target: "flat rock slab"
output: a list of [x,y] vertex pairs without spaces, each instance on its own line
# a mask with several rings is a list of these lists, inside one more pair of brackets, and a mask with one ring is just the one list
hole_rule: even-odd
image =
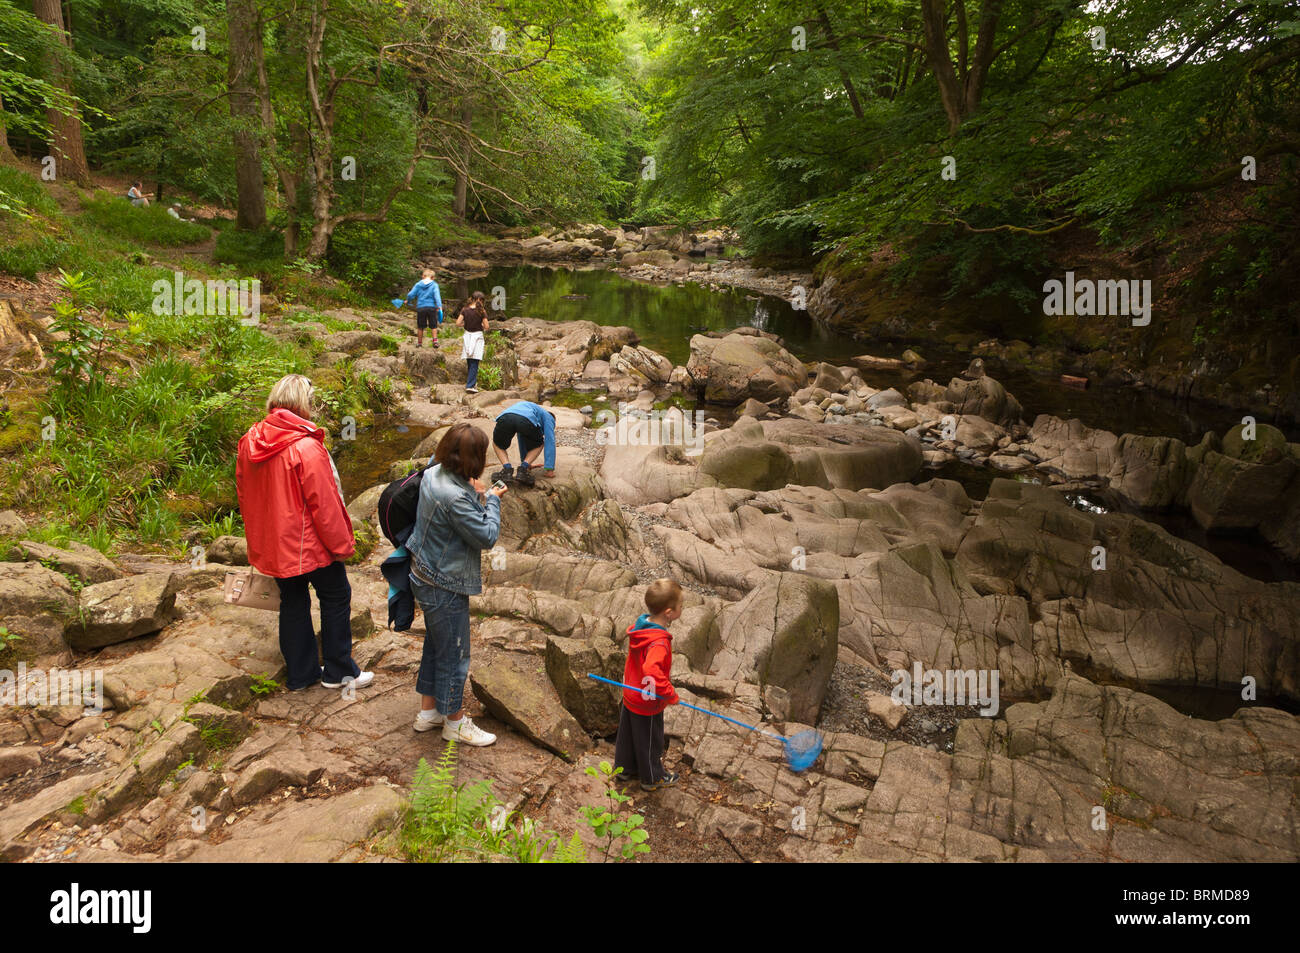
[[192,862],[256,863],[268,862],[320,863],[337,860],[351,848],[398,824],[406,802],[398,790],[385,784],[375,784],[334,798],[297,802],[283,807],[270,816],[255,820],[253,815],[234,826],[231,838],[218,845],[202,845],[186,859]]
[[547,677],[543,660],[532,653],[500,652],[485,665],[480,665],[471,671],[470,679],[473,692],[491,714],[513,727],[530,739],[570,761],[591,748],[591,740],[578,722],[563,706],[558,695]]

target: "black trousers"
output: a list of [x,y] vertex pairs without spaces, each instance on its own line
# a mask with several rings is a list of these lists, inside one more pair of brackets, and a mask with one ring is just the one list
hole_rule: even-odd
[[616,741],[614,767],[623,769],[621,777],[654,783],[663,779],[667,774],[662,762],[665,746],[665,741],[662,712],[652,716],[642,715],[632,712],[626,706],[622,706]]
[[[279,634],[280,648],[287,667],[287,687],[294,690],[310,686],[321,680],[323,659],[325,681],[340,684],[345,677],[357,677],[361,672],[351,657],[350,599],[351,591],[344,563],[336,561],[310,573],[277,580],[281,596],[279,616]],[[315,589],[320,605],[321,627],[321,644],[318,648],[310,614],[309,584]]]
[[495,422],[493,437],[494,446],[507,451],[514,439],[518,438],[521,462],[534,450],[544,445],[544,435],[541,429],[529,419],[521,415],[512,413],[503,413]]

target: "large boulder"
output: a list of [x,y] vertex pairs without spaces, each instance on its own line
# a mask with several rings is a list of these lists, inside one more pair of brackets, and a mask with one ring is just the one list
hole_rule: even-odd
[[1204,448],[1187,492],[1187,502],[1192,515],[1201,526],[1210,530],[1236,530],[1256,528],[1278,518],[1300,467],[1281,432],[1267,424],[1257,424],[1255,440],[1243,440],[1243,426],[1234,427],[1223,439],[1221,451]]
[[214,540],[205,553],[207,562],[236,566],[249,566],[249,561],[246,537],[241,536],[224,535]]
[[626,374],[644,385],[649,384],[662,384],[668,381],[674,367],[671,361],[647,347],[626,345],[610,357],[608,366],[611,373]]
[[570,761],[574,761],[592,747],[591,740],[582,726],[565,708],[546,674],[543,660],[532,653],[501,651],[485,664],[476,665],[470,676],[472,690],[490,714],[512,726],[526,737]]
[[84,583],[98,583],[120,578],[123,574],[111,561],[96,549],[76,541],[71,541],[66,549],[26,540],[12,544],[7,555],[9,559],[41,563],[55,569],[67,576],[76,577]]
[[953,404],[957,413],[974,415],[1004,426],[1019,422],[1024,410],[1014,396],[1009,394],[1002,385],[991,377],[980,376],[972,380],[953,378],[945,391],[944,399]]
[[1029,433],[1029,442],[1026,448],[1039,458],[1043,469],[1056,471],[1070,480],[1099,479],[1110,473],[1114,465],[1117,436],[1111,432],[1087,427],[1078,419],[1064,420],[1044,413],[1035,419]]
[[67,638],[72,648],[83,651],[98,648],[157,632],[172,620],[178,583],[174,572],[142,574],[86,587],[81,593],[80,620],[67,631]]
[[760,490],[777,489],[787,484],[853,489],[880,488],[907,481],[920,472],[923,463],[920,443],[914,438],[888,428],[844,424],[831,429],[811,421],[789,418],[760,422],[742,417],[733,427],[708,440],[700,460],[700,473],[718,485]]
[[1181,500],[1193,468],[1187,457],[1187,447],[1182,441],[1175,438],[1129,434],[1121,435],[1114,448],[1112,465],[1107,475],[1111,489],[1135,505],[1146,508],[1166,508]]
[[709,402],[736,405],[751,397],[763,403],[786,399],[807,382],[808,369],[776,339],[756,333],[745,333],[739,329],[720,337],[694,335],[690,341],[691,355],[686,370],[697,391]]
[[589,640],[573,639],[549,634],[545,654],[546,672],[563,705],[587,731],[597,735],[608,736],[617,730],[619,719],[619,690],[586,676],[594,674],[614,680],[622,679],[624,654],[612,640],[598,636]]
[[838,597],[833,583],[794,572],[783,573],[753,591],[743,599],[722,609],[718,619],[722,646],[710,662],[708,672],[724,678],[758,683],[777,719],[815,725],[837,656],[839,619]]
[[20,637],[18,647],[23,654],[37,656],[66,652],[65,632],[77,611],[77,597],[69,581],[63,574],[38,563],[5,563],[0,563],[0,622],[11,634]]

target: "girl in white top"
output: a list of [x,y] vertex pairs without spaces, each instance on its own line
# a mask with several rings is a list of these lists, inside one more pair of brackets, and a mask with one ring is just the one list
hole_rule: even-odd
[[464,329],[462,355],[467,363],[467,379],[466,392],[478,393],[476,385],[479,365],[483,358],[485,346],[485,333],[489,328],[484,293],[476,290],[468,301],[461,309],[456,321],[457,325]]

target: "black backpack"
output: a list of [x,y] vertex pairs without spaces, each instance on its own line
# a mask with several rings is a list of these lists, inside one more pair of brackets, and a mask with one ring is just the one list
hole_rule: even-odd
[[395,546],[403,547],[413,530],[415,523],[422,477],[428,464],[391,483],[382,491],[378,505],[378,517],[381,530],[386,538]]

